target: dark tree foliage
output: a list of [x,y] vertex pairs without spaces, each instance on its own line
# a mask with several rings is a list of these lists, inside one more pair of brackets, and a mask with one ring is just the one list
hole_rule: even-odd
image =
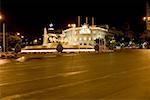
[[21,46],[18,42],[15,46],[15,53],[21,52]]

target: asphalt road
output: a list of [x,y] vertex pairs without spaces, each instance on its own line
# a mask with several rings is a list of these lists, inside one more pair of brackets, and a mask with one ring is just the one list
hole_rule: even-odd
[[83,54],[64,54],[60,56],[50,55],[30,55],[30,57],[25,55],[25,60],[19,62],[14,60],[10,61],[0,59],[0,100],[150,100],[150,50],[124,50],[119,52],[100,54],[95,54],[91,53]]

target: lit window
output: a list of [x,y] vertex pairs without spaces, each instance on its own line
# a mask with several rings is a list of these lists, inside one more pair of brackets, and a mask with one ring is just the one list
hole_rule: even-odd
[[80,42],[82,39],[83,38],[79,38]]
[[74,40],[77,41],[76,37]]
[[90,40],[91,40],[90,36],[89,39]]
[[150,19],[150,17],[148,17],[148,22]]
[[96,37],[94,37],[93,40],[96,40]]

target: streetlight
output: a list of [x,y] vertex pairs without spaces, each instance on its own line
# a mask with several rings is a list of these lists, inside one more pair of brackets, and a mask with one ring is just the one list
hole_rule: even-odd
[[[5,23],[2,24],[3,30],[2,28],[3,32],[3,52],[7,51],[5,49],[5,37],[6,39],[5,34]],[[1,16],[0,14],[0,20],[4,19],[3,18],[2,14]]]
[[25,36],[21,36],[22,40],[24,37]]
[[2,15],[0,15],[0,20],[2,20]]
[[5,44],[6,46],[5,41],[5,37],[6,39],[5,32],[5,23],[3,23],[3,47],[4,51],[3,52],[7,51],[5,49]]
[[146,21],[150,21],[150,17],[143,17],[143,20]]
[[20,36],[20,34],[21,33],[17,32],[17,36]]
[[147,17],[143,17],[143,19],[146,23],[146,29],[149,30],[150,30],[150,24],[149,26],[150,20],[150,16],[145,16]]

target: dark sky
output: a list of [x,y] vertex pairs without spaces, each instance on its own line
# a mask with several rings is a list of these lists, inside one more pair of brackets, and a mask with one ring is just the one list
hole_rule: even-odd
[[7,30],[10,31],[18,31],[30,34],[41,34],[43,29],[42,28],[47,25],[52,21],[55,25],[58,28],[66,26],[69,23],[73,23],[77,22],[77,17],[78,15],[82,16],[83,19],[85,15],[86,16],[94,16],[96,21],[95,23],[98,24],[106,24],[118,26],[125,22],[129,22],[130,23],[132,28],[135,32],[139,32],[143,31],[144,22],[142,21],[142,17],[145,16],[145,4],[146,4],[144,0],[137,0],[136,2],[133,0],[122,0],[118,1],[112,0],[88,0],[90,1],[84,0],[67,0],[69,1],[61,0],[46,0],[48,1],[42,0],[1,0],[1,10],[2,12],[5,16],[5,20],[7,24]]

